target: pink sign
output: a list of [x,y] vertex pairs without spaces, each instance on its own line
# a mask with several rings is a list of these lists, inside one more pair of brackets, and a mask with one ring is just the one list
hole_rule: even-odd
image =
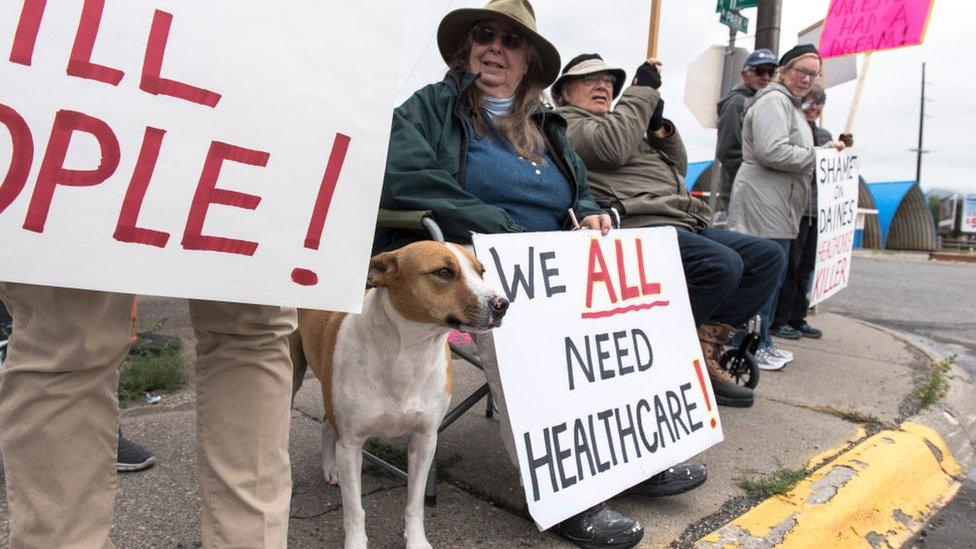
[[934,0],[831,0],[829,9],[819,44],[819,50],[822,57],[826,58],[917,45],[923,42],[932,6]]

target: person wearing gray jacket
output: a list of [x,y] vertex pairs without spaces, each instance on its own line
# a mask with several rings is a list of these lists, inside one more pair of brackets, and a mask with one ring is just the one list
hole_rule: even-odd
[[716,207],[719,212],[726,210],[734,178],[742,162],[742,116],[745,109],[746,102],[754,97],[758,91],[766,87],[774,75],[778,61],[774,53],[770,49],[760,48],[749,54],[744,63],[740,75],[741,83],[733,87],[717,104],[718,121],[717,126],[716,157],[721,166],[721,185]]
[[[775,80],[757,94],[747,105],[743,121],[743,163],[736,175],[729,206],[728,228],[733,231],[771,240],[782,248],[784,255],[788,256],[790,243],[798,234],[800,220],[808,204],[815,157],[813,135],[801,109],[801,102],[820,74],[821,58],[813,45],[798,45],[782,56]],[[778,292],[774,292],[761,311],[763,335],[761,348],[756,357],[761,369],[778,370],[793,359],[792,353],[773,346],[769,333],[769,325],[776,307]],[[831,141],[826,144],[843,150],[843,143]]]

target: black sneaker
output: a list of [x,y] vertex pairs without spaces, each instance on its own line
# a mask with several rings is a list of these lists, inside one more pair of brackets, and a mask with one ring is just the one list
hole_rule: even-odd
[[117,460],[117,472],[133,472],[147,469],[153,466],[156,458],[144,447],[123,437],[120,432],[118,437]]
[[556,532],[576,545],[585,549],[626,549],[636,546],[642,539],[644,532],[643,528],[638,521],[623,515],[609,508],[605,503],[601,503],[563,521],[552,527],[552,531]]
[[625,491],[625,494],[652,497],[670,496],[684,493],[704,484],[707,479],[707,471],[703,464],[689,462],[677,465],[659,473]]
[[798,332],[803,337],[815,339],[819,339],[823,336],[822,331],[809,325],[806,321],[802,321],[802,322],[798,324],[793,326],[794,330]]
[[770,327],[770,334],[773,336],[784,339],[795,340],[801,339],[801,333],[792,326],[788,324],[783,324],[781,325]]

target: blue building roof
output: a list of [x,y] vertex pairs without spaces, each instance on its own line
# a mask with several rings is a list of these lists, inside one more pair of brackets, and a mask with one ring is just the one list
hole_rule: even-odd
[[888,232],[896,212],[906,194],[917,183],[913,181],[895,181],[893,182],[884,182],[868,183],[867,186],[871,194],[878,212],[878,219],[880,227],[882,248],[886,247]]
[[695,185],[698,179],[701,175],[714,161],[701,161],[701,162],[688,163],[687,174],[685,180],[686,188],[690,191],[695,189]]

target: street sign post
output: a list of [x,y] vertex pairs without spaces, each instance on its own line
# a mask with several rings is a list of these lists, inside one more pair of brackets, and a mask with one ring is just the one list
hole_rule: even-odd
[[720,13],[723,11],[728,11],[745,9],[757,7],[758,3],[758,0],[717,0],[716,9],[716,13]]
[[743,33],[747,33],[748,25],[748,19],[745,17],[733,11],[724,10],[720,12],[720,23],[724,24]]

